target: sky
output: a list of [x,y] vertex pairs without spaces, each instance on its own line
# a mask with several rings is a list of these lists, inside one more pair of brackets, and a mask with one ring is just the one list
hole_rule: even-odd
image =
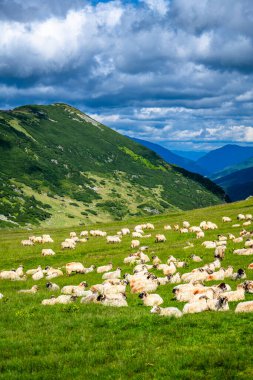
[[184,150],[210,150],[229,143],[253,146],[253,0],[140,0],[133,1],[39,0],[0,0],[0,109],[7,109],[26,104],[47,104],[58,102],[71,104],[117,131],[126,135],[155,142],[171,149]]

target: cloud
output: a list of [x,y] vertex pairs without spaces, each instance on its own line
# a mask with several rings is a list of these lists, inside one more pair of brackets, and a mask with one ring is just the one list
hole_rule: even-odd
[[170,141],[225,141],[252,142],[253,28],[253,5],[251,0],[238,0],[234,2],[227,0],[162,0],[114,1],[54,0],[39,2],[35,0],[0,0],[0,91],[0,107],[13,106],[28,103],[41,103],[61,101],[73,104],[116,130],[163,143]]

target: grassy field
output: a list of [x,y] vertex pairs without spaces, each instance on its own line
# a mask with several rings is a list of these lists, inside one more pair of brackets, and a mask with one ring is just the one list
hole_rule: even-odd
[[[5,296],[0,302],[0,379],[151,379],[253,379],[253,336],[252,332],[253,314],[235,315],[234,310],[237,303],[230,303],[230,311],[222,313],[208,312],[192,315],[186,315],[179,319],[170,319],[150,314],[150,308],[145,308],[137,296],[127,292],[129,307],[119,309],[105,307],[101,305],[83,305],[79,301],[70,305],[41,306],[41,300],[50,296],[45,287],[46,279],[37,282],[41,290],[35,295],[18,294],[17,290],[31,287],[35,283],[30,278],[25,282],[0,281],[0,291]],[[132,268],[123,264],[123,259],[131,252],[130,245],[131,237],[124,237],[120,245],[107,245],[104,238],[92,238],[86,243],[77,245],[75,251],[61,251],[60,242],[69,235],[71,228],[57,229],[45,228],[32,231],[18,230],[1,231],[0,270],[15,268],[22,263],[26,269],[49,265],[60,267],[71,261],[82,261],[86,267],[92,264],[102,265],[112,261],[115,267],[120,266],[124,273],[132,272]],[[163,226],[168,223],[173,224],[187,220],[193,225],[197,225],[203,220],[210,220],[218,224],[219,231],[207,231],[205,240],[214,240],[218,233],[226,233],[232,231],[237,237],[241,228],[232,228],[238,213],[253,213],[253,199],[242,202],[148,218],[132,219],[127,222],[120,222],[95,226],[112,234],[116,233],[123,226],[133,227],[138,223],[149,220],[156,226],[151,238],[143,239],[142,243],[149,246],[148,255],[156,254],[165,262],[169,255],[188,260],[190,267],[180,270],[180,274],[199,266],[188,259],[193,252],[203,257],[203,264],[213,261],[213,250],[204,249],[193,234],[182,234],[172,231],[165,231],[167,243],[154,244],[154,235],[159,232],[163,233]],[[20,240],[34,234],[50,233],[56,242],[42,246],[55,249],[56,253],[55,257],[41,258],[41,246],[21,247]],[[234,244],[230,240],[223,266],[233,265],[235,270],[247,267],[253,258],[233,255]],[[101,275],[94,273],[84,275],[74,275],[53,280],[59,285],[76,284],[85,279],[90,285],[101,282]],[[157,292],[164,298],[164,306],[177,306],[182,310],[183,304],[172,300],[172,285],[160,286]],[[225,215],[232,217],[233,223],[222,223],[220,218]],[[194,247],[184,251],[185,242],[194,242]],[[227,280],[232,289],[236,289],[236,281]],[[248,279],[253,279],[253,271],[246,270]],[[253,299],[253,295],[247,295],[246,300]],[[77,227],[75,231],[80,232],[82,227]],[[244,244],[236,244],[237,249]]]

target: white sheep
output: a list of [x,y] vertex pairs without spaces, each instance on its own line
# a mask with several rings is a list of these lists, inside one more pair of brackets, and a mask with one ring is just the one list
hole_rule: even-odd
[[139,299],[140,297],[143,301],[144,306],[148,306],[152,307],[154,306],[158,306],[164,302],[160,295],[156,294],[149,294],[145,292],[143,292],[139,294]]
[[97,267],[97,273],[102,273],[106,272],[111,271],[113,267],[112,263],[110,263],[107,265]]
[[26,289],[22,290],[24,289],[18,291],[18,293],[33,294],[37,293],[39,289],[40,288],[36,285],[35,285],[30,289]]
[[206,298],[202,299],[197,302],[190,303],[186,303],[183,308],[183,314],[187,314],[198,313],[205,311],[207,311],[209,308],[207,302]]
[[42,256],[51,256],[55,255],[55,252],[51,249],[42,249],[42,254],[41,252]]
[[113,244],[116,243],[121,243],[121,238],[119,236],[115,235],[116,236],[108,236],[106,237],[107,243]]
[[157,234],[155,237],[155,241],[156,243],[165,242],[166,241],[166,237],[162,234]]
[[240,302],[236,307],[235,312],[238,313],[249,312],[253,312],[253,301],[249,301],[245,302]]
[[46,289],[50,291],[59,291],[60,289],[60,287],[56,284],[51,282],[47,282],[46,285]]
[[222,222],[226,223],[227,222],[232,222],[232,219],[230,217],[224,216],[222,218]]
[[136,248],[140,246],[140,241],[138,240],[132,240],[131,243],[131,248]]
[[160,306],[154,306],[151,310],[150,312],[153,314],[157,314],[161,316],[175,317],[177,318],[182,317],[183,314],[182,313],[178,308],[174,307],[161,308]]
[[121,268],[117,268],[115,271],[109,272],[103,274],[102,279],[116,279],[121,277]]

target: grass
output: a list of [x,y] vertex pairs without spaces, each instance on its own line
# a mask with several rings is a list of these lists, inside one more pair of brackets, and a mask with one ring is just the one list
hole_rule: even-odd
[[[129,307],[120,309],[108,308],[101,305],[82,305],[78,300],[75,304],[44,307],[40,304],[42,299],[50,297],[45,288],[46,279],[39,281],[40,291],[35,295],[18,294],[17,290],[31,287],[35,283],[30,279],[25,282],[0,281],[0,291],[5,296],[0,302],[0,379],[141,379],[253,379],[253,337],[252,332],[253,314],[235,315],[234,310],[237,303],[231,303],[229,312],[223,313],[207,312],[194,315],[186,315],[179,319],[169,319],[150,314],[150,308],[145,308],[137,296],[127,292]],[[88,243],[78,245],[74,251],[60,251],[60,243],[70,232],[71,228],[48,228],[30,231],[18,230],[6,230],[1,234],[0,269],[10,269],[22,263],[26,270],[41,265],[61,266],[70,261],[82,261],[86,267],[92,264],[103,265],[112,260],[115,267],[121,266],[123,273],[131,272],[133,268],[123,265],[123,259],[131,252],[130,243],[131,237],[124,237],[121,245],[107,245],[104,238],[90,238]],[[170,254],[189,261],[189,267],[178,271],[188,271],[199,265],[190,262],[189,257],[193,252],[203,257],[203,264],[213,260],[213,250],[204,249],[192,234],[182,234],[172,231],[163,231],[163,226],[168,223],[173,224],[187,220],[192,224],[198,224],[203,220],[210,220],[218,224],[219,231],[207,231],[205,240],[212,240],[220,233],[232,231],[237,237],[241,228],[231,228],[231,223],[221,223],[221,216],[232,216],[234,224],[238,212],[253,213],[253,198],[246,201],[185,212],[175,212],[169,215],[137,218],[124,222],[102,224],[98,226],[110,234],[115,233],[123,226],[128,226],[132,229],[135,224],[149,220],[154,223],[155,229],[151,238],[143,239],[143,245],[150,245],[149,257],[153,252],[165,261]],[[29,234],[50,233],[56,242],[42,246],[53,248],[56,252],[55,257],[41,258],[41,246],[21,248],[20,241]],[[230,240],[223,266],[233,265],[235,270],[246,267],[253,261],[251,257],[233,255],[234,244]],[[59,285],[76,284],[85,279],[90,285],[101,282],[101,275],[91,273],[86,275],[64,276],[54,281]],[[183,304],[175,302],[172,298],[172,285],[167,285],[157,290],[164,300],[164,306],[177,306],[182,310]],[[154,234],[162,231],[167,237],[166,244],[154,244]],[[194,248],[183,250],[187,241],[194,242]],[[253,271],[246,270],[248,279],[253,279]],[[234,290],[238,283],[227,280]],[[75,232],[80,232],[82,227],[75,227]],[[252,295],[247,295],[246,300],[253,299]],[[235,244],[239,249],[244,244]]]

